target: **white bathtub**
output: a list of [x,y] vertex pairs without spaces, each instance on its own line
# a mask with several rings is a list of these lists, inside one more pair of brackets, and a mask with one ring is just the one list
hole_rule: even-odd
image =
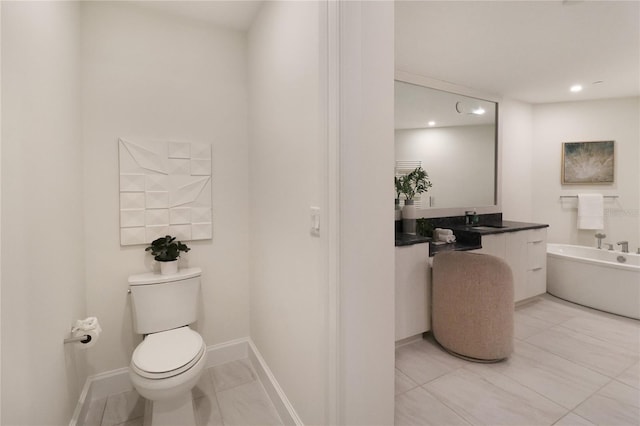
[[547,292],[555,296],[576,303],[608,312],[633,318],[640,319],[640,255],[581,246],[548,243],[547,248]]

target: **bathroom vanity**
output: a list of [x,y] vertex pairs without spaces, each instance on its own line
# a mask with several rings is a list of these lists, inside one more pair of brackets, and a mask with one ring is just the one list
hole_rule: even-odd
[[457,243],[437,245],[425,237],[407,236],[396,237],[395,260],[395,339],[398,341],[430,330],[431,259],[439,252],[446,250],[465,250],[494,255],[505,260],[512,270],[514,279],[514,303],[542,294],[546,292],[546,237],[548,225],[541,224],[496,220],[490,223],[478,226],[471,226],[460,224],[451,224],[446,226],[456,234]]

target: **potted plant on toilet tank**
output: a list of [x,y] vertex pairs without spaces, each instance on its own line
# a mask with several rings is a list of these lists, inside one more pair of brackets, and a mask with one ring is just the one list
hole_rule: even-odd
[[160,263],[161,274],[165,275],[168,274],[176,273],[178,269],[178,264],[177,260],[180,256],[180,252],[187,252],[191,249],[187,245],[179,241],[176,241],[176,237],[168,235],[154,240],[144,251],[150,251],[156,261]]

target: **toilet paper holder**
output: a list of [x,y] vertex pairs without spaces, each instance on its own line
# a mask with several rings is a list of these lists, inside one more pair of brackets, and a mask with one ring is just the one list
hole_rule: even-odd
[[80,342],[84,344],[91,342],[92,338],[90,335],[78,335],[80,336],[75,336],[68,338],[64,339],[64,344],[78,342]]

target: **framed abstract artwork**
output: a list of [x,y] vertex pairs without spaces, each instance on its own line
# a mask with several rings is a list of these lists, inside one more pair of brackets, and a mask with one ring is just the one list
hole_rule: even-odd
[[562,184],[613,184],[615,174],[614,161],[614,141],[593,141],[591,142],[566,142],[562,144],[562,159],[561,178]]

